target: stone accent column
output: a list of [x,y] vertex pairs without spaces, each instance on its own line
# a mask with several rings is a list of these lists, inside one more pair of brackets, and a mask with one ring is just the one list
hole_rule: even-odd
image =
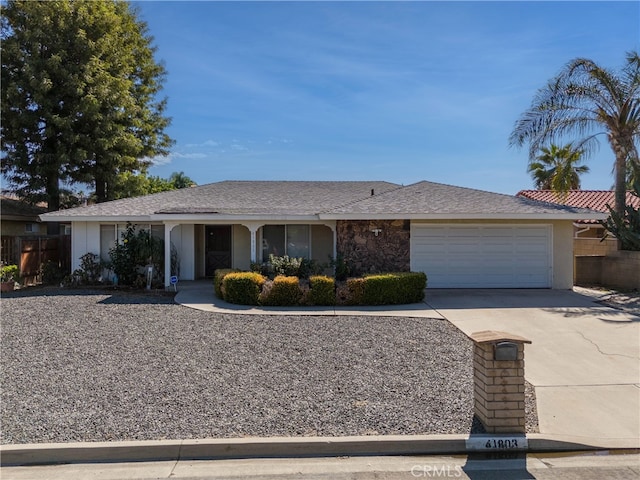
[[524,344],[532,342],[520,336],[498,331],[483,331],[474,333],[470,337],[474,343],[474,410],[475,414],[484,426],[488,433],[525,433],[525,394],[524,365]]

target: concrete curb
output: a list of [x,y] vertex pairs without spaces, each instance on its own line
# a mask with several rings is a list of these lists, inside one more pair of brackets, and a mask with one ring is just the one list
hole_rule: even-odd
[[[184,440],[67,443],[0,445],[0,462],[2,466],[77,463],[166,461],[238,458],[271,458],[386,455],[464,454],[482,452],[493,452],[497,450],[480,450],[468,446],[469,435],[387,436],[317,437],[290,437]],[[537,452],[624,449],[640,449],[640,439],[622,439],[598,440],[556,435],[531,434],[526,437],[528,441],[528,452]],[[514,437],[514,435],[482,435],[470,437],[497,438]]]

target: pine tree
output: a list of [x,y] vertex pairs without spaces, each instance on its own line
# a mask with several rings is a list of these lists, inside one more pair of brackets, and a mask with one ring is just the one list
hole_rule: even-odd
[[2,171],[18,193],[25,195],[45,195],[50,210],[59,209],[61,188],[67,184],[82,183],[94,186],[98,202],[113,199],[118,175],[125,172],[144,171],[155,155],[166,155],[173,142],[164,131],[171,121],[164,114],[167,99],[158,99],[166,73],[164,67],[154,60],[155,49],[146,27],[128,3],[114,0],[58,0],[43,2],[9,0],[2,10],[2,60],[1,99]]

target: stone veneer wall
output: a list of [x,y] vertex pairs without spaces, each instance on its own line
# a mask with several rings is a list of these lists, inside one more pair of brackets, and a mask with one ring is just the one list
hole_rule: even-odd
[[[358,275],[370,273],[410,271],[410,220],[367,220],[363,221],[339,220],[336,225],[337,243],[337,252],[352,269],[352,275]],[[371,230],[380,229],[377,237]]]

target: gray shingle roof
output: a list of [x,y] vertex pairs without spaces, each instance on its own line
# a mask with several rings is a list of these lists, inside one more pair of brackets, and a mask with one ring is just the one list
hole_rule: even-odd
[[371,195],[371,191],[379,193],[399,188],[398,184],[376,181],[225,181],[216,183],[133,198],[124,199],[49,213],[42,218],[52,220],[56,217],[131,217],[151,215],[157,213],[183,214],[214,213],[230,215],[313,215],[341,205],[349,204]]
[[268,215],[274,217],[316,216],[321,219],[359,218],[403,218],[408,219],[431,218],[556,218],[600,218],[597,213],[590,210],[541,202],[519,197],[423,181],[405,187],[387,182],[367,181],[224,181],[191,188],[120,200],[48,213],[42,216],[43,220],[55,221],[63,218],[68,221],[112,218],[117,221],[159,214],[166,220],[175,214],[203,215],[209,218],[218,214],[226,217],[259,217]]
[[363,215],[374,215],[387,214],[395,217],[402,216],[409,218],[424,215],[450,216],[457,215],[522,215],[571,214],[583,213],[588,215],[595,213],[590,210],[540,202],[514,196],[431,182],[422,181],[405,187],[369,197],[351,205],[337,207],[323,213],[331,216],[348,214]]

